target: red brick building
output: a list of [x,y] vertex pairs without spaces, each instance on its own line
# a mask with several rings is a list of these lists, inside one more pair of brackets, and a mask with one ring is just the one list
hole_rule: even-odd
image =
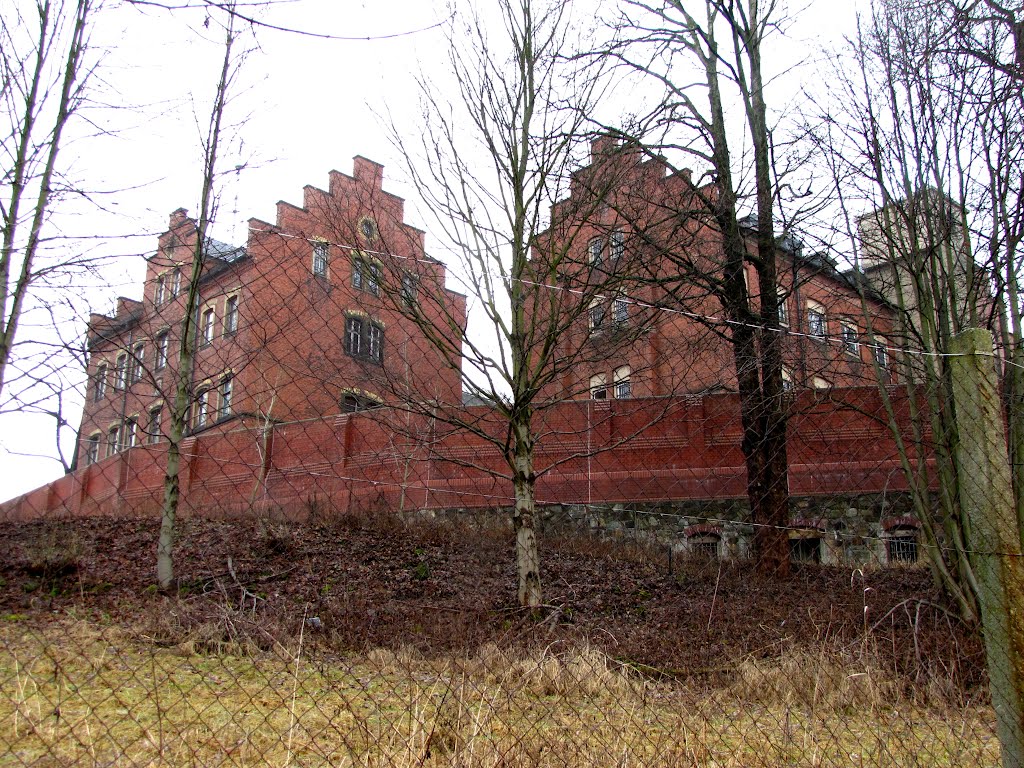
[[[424,232],[404,223],[403,200],[382,190],[383,166],[356,156],[353,176],[331,171],[327,190],[305,186],[302,207],[279,201],[275,224],[250,219],[248,243],[240,248],[207,239],[195,320],[195,362],[190,380],[190,433],[237,428],[240,420],[280,424],[380,406],[403,390],[443,402],[461,402],[460,373],[436,359],[395,303],[416,301],[419,291],[444,298],[420,307],[430,320],[452,326],[453,334],[465,331],[465,297],[444,289],[445,266],[424,254]],[[171,214],[168,230],[160,237],[156,253],[148,258],[143,300],[119,299],[115,316],[91,315],[89,323],[89,389],[80,431],[78,465],[88,465],[137,444],[160,442],[169,427],[168,405],[175,389],[185,296],[197,234],[196,223],[181,208]]]
[[[713,186],[696,187],[688,170],[673,174],[663,160],[645,158],[641,151],[605,137],[593,143],[591,165],[574,174],[569,197],[553,206],[551,238],[572,232],[576,274],[562,278],[565,283],[605,280],[610,289],[599,295],[560,340],[560,359],[579,359],[583,363],[566,367],[542,395],[551,399],[648,397],[735,390],[735,366],[722,307],[714,292],[723,272],[721,237],[713,225],[707,201],[714,198]],[[780,321],[784,337],[784,379],[791,388],[849,387],[875,382],[875,361],[891,379],[891,359],[887,347],[894,321],[890,305],[854,273],[841,273],[828,258],[804,254],[801,243],[790,237],[780,241],[779,277]],[[746,263],[744,276],[753,313],[759,311],[756,272]],[[755,228],[741,223],[754,249]],[[592,202],[599,193],[602,203]]]

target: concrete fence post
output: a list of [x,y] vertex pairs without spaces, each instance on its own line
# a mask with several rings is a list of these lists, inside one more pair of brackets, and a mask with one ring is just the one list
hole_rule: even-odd
[[959,467],[960,501],[967,519],[970,560],[977,580],[992,699],[995,712],[1004,768],[1024,768],[1024,562],[1021,557],[1021,540],[1013,501],[1004,423],[992,357],[992,336],[987,330],[971,329],[955,337],[951,346],[952,385],[958,440],[956,456]]

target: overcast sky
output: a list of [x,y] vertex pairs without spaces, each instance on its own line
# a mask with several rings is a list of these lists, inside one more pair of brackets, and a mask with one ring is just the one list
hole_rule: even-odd
[[[403,184],[400,164],[376,115],[389,112],[404,135],[415,135],[418,126],[416,77],[423,75],[440,83],[446,43],[442,25],[452,12],[444,0],[291,0],[259,14],[269,24],[345,39],[328,39],[262,29],[241,73],[242,90],[231,109],[232,141],[222,169],[244,162],[246,167],[224,178],[215,236],[241,245],[246,240],[245,223],[250,216],[273,221],[278,199],[301,203],[303,185],[326,186],[328,170],[351,173],[351,157],[360,154],[385,164],[385,189],[408,198],[407,219],[428,230],[428,251],[432,252],[428,218],[418,212],[415,198]],[[93,311],[110,312],[117,294],[140,298],[145,254],[155,249],[155,235],[165,229],[169,212],[179,207],[197,210],[201,163],[200,135],[214,87],[222,49],[213,24],[204,25],[206,11],[124,7],[98,18],[95,42],[108,50],[102,63],[103,99],[109,106],[90,112],[95,123],[111,135],[80,138],[69,146],[64,160],[72,162],[72,174],[95,192],[103,210],[78,206],[60,222],[66,232],[82,236],[122,234],[102,247],[121,256],[104,270],[100,284],[87,292],[86,302]],[[853,29],[854,0],[793,0],[796,22],[765,56],[778,71],[802,63],[774,84],[777,105],[798,92],[802,83],[816,80],[818,49],[834,46]],[[0,416],[0,500],[22,493],[62,473],[54,459],[16,455],[23,453],[53,454],[52,424],[42,417]],[[597,7],[597,0],[578,0],[583,8]],[[86,316],[78,317],[78,332],[84,332]],[[619,106],[610,105],[608,120]]]

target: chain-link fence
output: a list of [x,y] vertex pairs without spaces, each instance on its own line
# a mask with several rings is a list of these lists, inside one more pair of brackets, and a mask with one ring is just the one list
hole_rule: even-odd
[[[636,238],[624,224],[583,226],[563,268],[544,272],[545,247],[510,288],[509,325],[478,336],[473,313],[495,296],[425,254],[422,233],[402,223],[401,201],[382,191],[380,166],[357,157],[354,176],[332,173],[327,191],[308,187],[301,207],[281,203],[274,225],[253,221],[245,248],[196,239],[194,222],[177,210],[148,265],[142,301],[122,299],[113,317],[92,316],[89,328],[89,382],[74,471],[4,505],[0,551],[0,759],[10,764],[581,765],[1011,765],[1020,727],[1020,516],[1015,494],[1018,420],[1012,386],[996,390],[989,350],[931,354],[914,340],[923,316],[903,317],[881,287],[782,247],[777,324],[745,326],[649,265],[652,235]],[[987,410],[963,405],[964,392],[987,396]],[[965,439],[978,424],[989,441]],[[969,358],[983,373],[955,370]]]

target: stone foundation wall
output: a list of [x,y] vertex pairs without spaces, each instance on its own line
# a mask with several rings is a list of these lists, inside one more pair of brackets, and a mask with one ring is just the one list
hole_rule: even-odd
[[[741,558],[750,556],[755,527],[749,523],[749,507],[746,499],[720,499],[627,504],[545,505],[538,510],[543,532],[579,531],[601,536],[630,537],[671,547],[674,553],[683,557],[698,552],[698,543],[718,542],[717,552],[720,557]],[[822,564],[857,566],[890,564],[889,541],[895,536],[914,537],[920,546],[921,541],[910,495],[904,492],[816,497],[793,497],[790,501],[790,540],[805,542],[793,546],[805,555],[817,550],[817,558]],[[501,508],[484,511],[477,509],[428,510],[416,514],[440,518],[448,516],[471,516],[478,522],[483,514],[499,525],[509,525],[511,509]]]

